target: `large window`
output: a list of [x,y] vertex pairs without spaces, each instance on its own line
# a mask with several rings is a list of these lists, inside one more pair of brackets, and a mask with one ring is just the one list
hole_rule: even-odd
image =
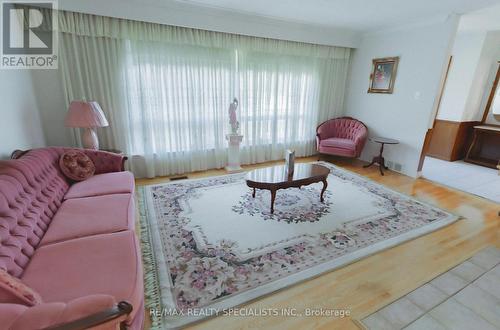
[[179,153],[197,150],[211,150],[225,147],[225,136],[228,132],[227,108],[234,95],[239,98],[238,120],[245,139],[244,145],[248,147],[290,146],[313,141],[318,108],[319,79],[314,63],[303,58],[240,51],[214,50],[184,46],[149,49],[145,52],[142,44],[128,43],[126,68],[127,89],[131,111],[133,152],[141,155],[146,145],[156,153]]
[[179,153],[197,150],[210,150],[222,147],[226,127],[225,118],[225,111],[233,96],[233,87],[234,67],[233,52],[225,50],[217,50],[188,46],[144,48],[143,43],[128,43],[127,60],[125,65],[132,129],[133,140],[132,152],[141,155],[146,147],[157,153]]
[[315,137],[314,132],[319,110],[319,75],[313,61],[290,56],[272,56],[260,53],[247,53],[241,56],[238,75],[239,93],[241,97],[241,104],[242,132],[246,138],[247,144],[252,146],[263,145],[269,146],[274,145],[289,146],[313,141]]
[[226,166],[227,162],[228,106],[235,96],[239,99],[238,117],[243,137],[241,159],[243,163],[254,163],[282,158],[286,148],[294,149],[299,157],[315,153],[315,128],[318,123],[342,113],[344,92],[350,53],[348,48],[335,47],[223,33],[61,11],[59,15],[60,21],[61,69],[67,102],[77,99],[95,100],[100,103],[110,122],[110,127],[98,132],[103,147],[121,149],[130,156],[128,164],[137,177],[164,175]]

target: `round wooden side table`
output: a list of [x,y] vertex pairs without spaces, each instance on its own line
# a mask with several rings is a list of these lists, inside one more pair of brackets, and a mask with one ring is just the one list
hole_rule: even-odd
[[399,144],[399,141],[394,139],[387,138],[381,137],[374,137],[368,139],[373,142],[381,144],[379,154],[378,156],[374,156],[371,163],[364,166],[362,167],[366,168],[376,163],[379,165],[379,168],[381,175],[385,175],[384,174],[383,170],[388,168],[385,164],[385,160],[383,156],[384,145],[387,144],[392,145]]

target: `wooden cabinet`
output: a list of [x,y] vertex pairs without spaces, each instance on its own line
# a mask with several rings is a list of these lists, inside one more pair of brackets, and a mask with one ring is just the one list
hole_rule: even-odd
[[485,125],[477,125],[479,126],[474,126],[473,139],[464,161],[488,167],[495,168],[499,164],[500,158],[500,127]]
[[480,124],[480,122],[476,121],[459,122],[436,119],[433,127],[431,131],[431,135],[427,153],[431,157],[437,158],[448,161],[454,161],[462,159],[465,157],[472,138],[473,127]]

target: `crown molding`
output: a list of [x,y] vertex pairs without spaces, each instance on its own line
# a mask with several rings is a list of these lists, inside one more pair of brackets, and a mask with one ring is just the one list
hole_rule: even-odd
[[100,0],[67,0],[59,2],[59,8],[65,10],[148,22],[194,28],[213,31],[285,40],[344,47],[355,48],[359,46],[362,34],[354,30],[309,24],[304,24],[265,17],[206,7],[201,9],[197,6],[179,2],[165,2],[160,6],[155,3],[140,1],[108,0],[104,1]]
[[460,18],[461,14],[454,13],[446,15],[438,15],[428,18],[424,20],[420,20],[412,22],[399,24],[389,27],[385,27],[374,30],[363,34],[362,38],[393,33],[402,32],[415,29],[422,28],[434,25],[443,23],[450,20],[457,21],[457,23]]

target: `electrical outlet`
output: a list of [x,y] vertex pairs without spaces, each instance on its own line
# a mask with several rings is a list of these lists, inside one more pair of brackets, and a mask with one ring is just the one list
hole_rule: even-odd
[[394,165],[394,170],[398,172],[401,172],[402,170],[402,164],[395,162]]

